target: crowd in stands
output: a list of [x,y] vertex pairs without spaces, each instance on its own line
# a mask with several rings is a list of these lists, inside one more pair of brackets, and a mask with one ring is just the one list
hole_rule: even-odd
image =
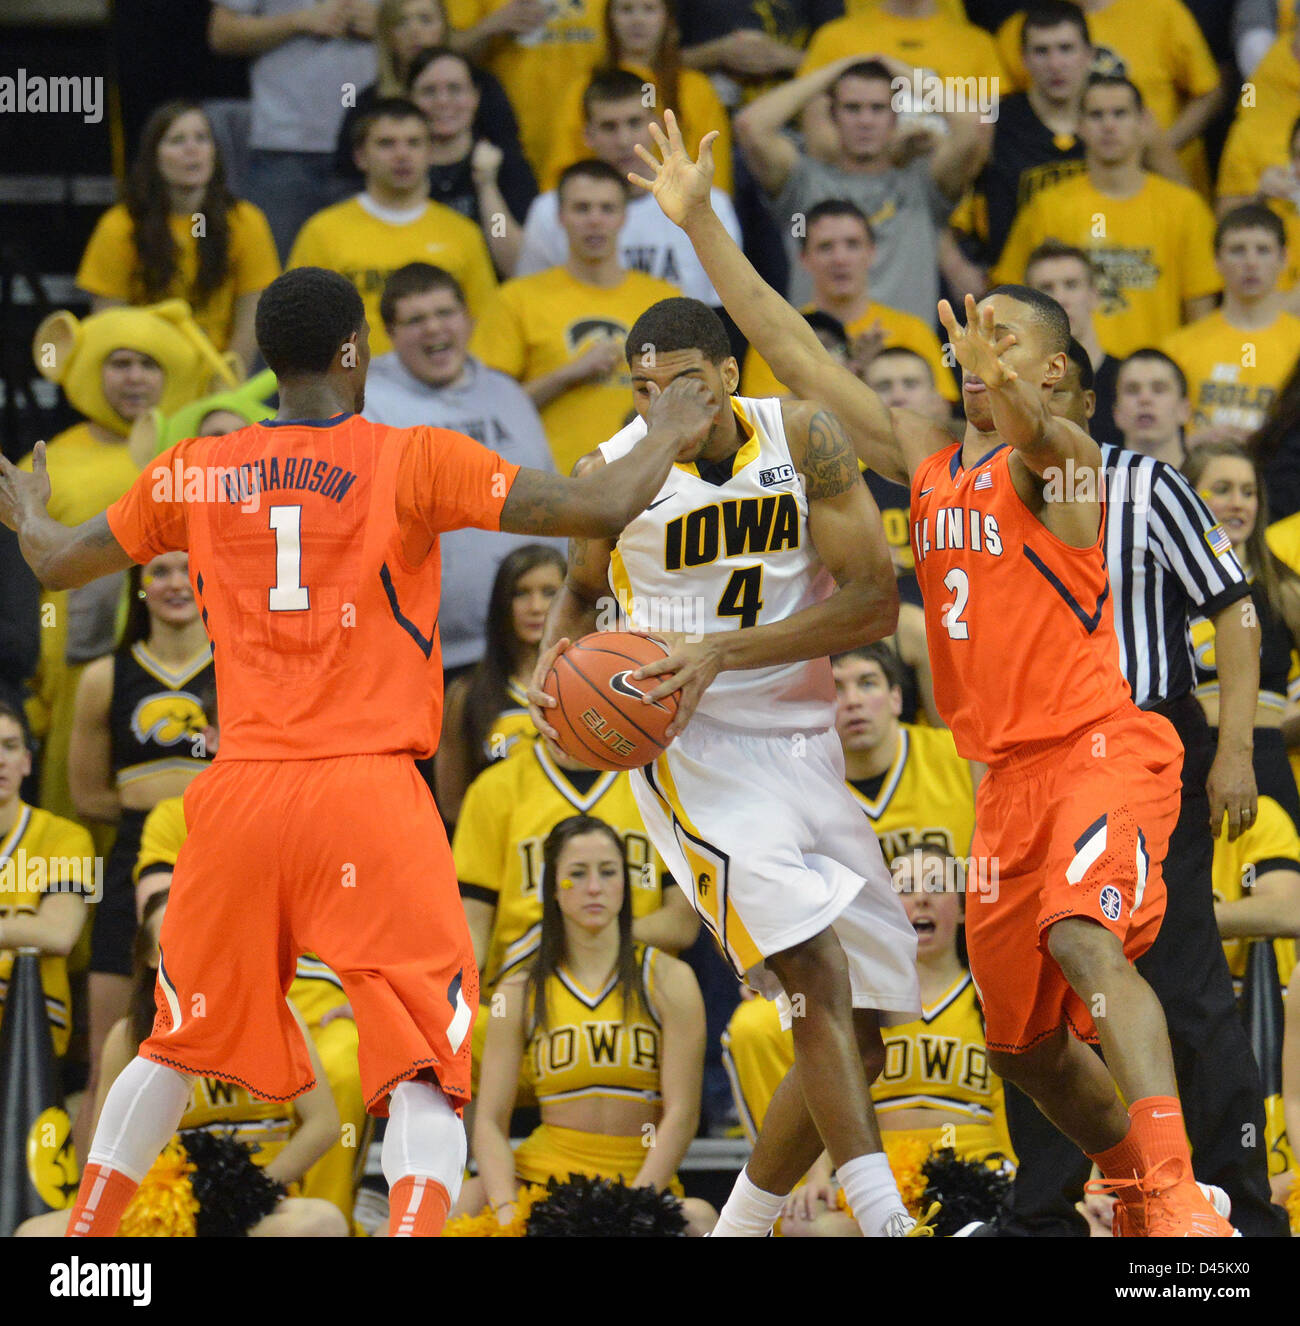
[[[275,412],[252,330],[258,295],[285,267],[322,266],[344,274],[364,298],[372,356],[364,415],[383,424],[455,429],[519,464],[564,472],[632,417],[627,331],[652,303],[685,293],[723,313],[749,397],[787,389],[734,328],[685,235],[629,180],[669,107],[691,146],[715,130],[713,208],[763,275],[802,311],[824,345],[890,406],[917,410],[961,435],[959,380],[935,304],[1019,282],[1055,297],[1068,313],[1093,437],[1180,469],[1212,513],[1251,583],[1263,638],[1254,749],[1262,810],[1253,829],[1214,848],[1215,913],[1234,977],[1270,945],[1286,1029],[1268,1048],[1270,1178],[1284,1202],[1297,1172],[1287,1129],[1300,1130],[1300,983],[1288,988],[1300,926],[1300,33],[1292,0],[1237,0],[1232,27],[1171,0],[213,0],[207,35],[213,53],[249,64],[249,138],[229,160],[202,102],[166,101],[148,115],[115,204],[100,217],[75,273],[90,312],[57,314],[37,332],[37,365],[82,419],[47,443],[55,517],[72,524],[104,511],[171,440],[230,432]],[[772,1003],[736,986],[644,833],[625,775],[585,768],[535,733],[525,699],[549,606],[566,573],[563,544],[465,529],[441,538],[441,642],[446,698],[441,744],[427,776],[448,829],[482,980],[471,1153],[477,1172],[459,1211],[514,1222],[517,1185],[576,1170],[682,1192],[677,1170],[698,1130],[751,1136],[794,1053]],[[62,891],[0,898],[0,999],[13,948],[39,948],[52,1032],[83,1153],[102,1096],[146,1031],[158,925],[185,826],[181,795],[219,747],[211,653],[180,553],[85,591],[41,593],[0,531],[0,861],[18,851],[106,859],[101,901]],[[1016,1163],[961,942],[963,886],[980,771],[959,757],[935,707],[910,544],[907,490],[867,473],[892,548],[903,608],[893,638],[833,660],[847,779],[881,842],[920,939],[922,1018],[890,1030],[875,1093],[882,1126],[1010,1171]],[[348,1233],[366,1137],[347,1002],[327,967],[305,954],[290,995],[324,1084],[290,1106],[270,1106],[204,1078],[183,1128],[232,1123],[288,1193],[259,1233]],[[826,1158],[787,1206],[783,1233],[846,1232]],[[1196,697],[1218,730],[1214,625],[1193,625]],[[525,1105],[541,1115],[512,1160],[511,1113]],[[708,1229],[712,1208],[689,1201],[692,1231]]]

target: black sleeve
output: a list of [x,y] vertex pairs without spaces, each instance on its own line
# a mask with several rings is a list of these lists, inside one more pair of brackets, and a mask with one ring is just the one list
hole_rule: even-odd
[[486,138],[508,153],[511,148],[520,153],[518,124],[512,105],[500,82],[492,74],[472,66],[472,75],[480,96],[479,106],[472,129],[475,138]]
[[498,176],[498,184],[503,197],[510,211],[521,227],[524,222],[529,208],[539,192],[533,171],[517,145],[513,150],[503,149],[504,154]]
[[494,908],[498,906],[499,894],[495,891],[480,885],[459,882],[458,886],[462,899],[470,899],[483,902]]
[[40,585],[22,557],[16,534],[0,526],[0,678],[16,691],[35,672],[39,657]]

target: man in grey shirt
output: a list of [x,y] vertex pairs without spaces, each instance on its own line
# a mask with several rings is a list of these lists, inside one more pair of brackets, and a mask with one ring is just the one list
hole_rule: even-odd
[[[876,255],[869,274],[872,291],[877,301],[910,313],[934,326],[939,289],[939,241],[952,208],[982,164],[988,133],[974,111],[944,113],[948,132],[936,138],[923,131],[909,133],[907,146],[923,152],[903,165],[894,164],[902,146],[891,82],[909,72],[890,60],[849,57],[780,86],[751,103],[735,120],[735,134],[745,159],[767,197],[790,258],[789,300],[798,307],[811,298],[810,279],[798,259],[802,220],[811,206],[832,199],[852,201],[867,215],[876,238]],[[828,92],[830,97],[830,139],[823,145],[831,159],[819,160],[815,141],[801,152],[784,127]]]
[[[381,317],[395,349],[373,360],[367,378],[364,417],[395,427],[427,425],[465,433],[517,465],[553,471],[551,451],[537,411],[523,389],[512,379],[485,366],[466,352],[473,325],[459,284],[448,272],[426,263],[410,263],[391,274],[381,297]],[[552,543],[563,551],[564,542],[467,528],[440,535],[442,585],[439,630],[446,677],[477,663],[485,648],[485,620],[492,584],[500,561],[515,548],[530,543]]]
[[356,92],[374,82],[376,69],[373,38],[376,6],[371,0],[220,0],[212,6],[208,32],[209,46],[219,55],[253,57],[250,71],[252,111],[246,196],[266,213],[282,263],[287,257],[295,234],[308,217],[351,192],[350,183],[334,178],[333,161],[339,128],[347,106],[356,104]]

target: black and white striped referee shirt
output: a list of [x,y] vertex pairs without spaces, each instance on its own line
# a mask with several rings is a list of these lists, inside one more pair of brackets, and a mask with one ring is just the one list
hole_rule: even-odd
[[1195,684],[1189,622],[1195,616],[1212,617],[1250,592],[1248,582],[1220,527],[1187,480],[1173,466],[1138,452],[1101,443],[1102,460],[1109,476],[1106,549],[1121,667],[1137,704],[1145,708],[1191,693]]

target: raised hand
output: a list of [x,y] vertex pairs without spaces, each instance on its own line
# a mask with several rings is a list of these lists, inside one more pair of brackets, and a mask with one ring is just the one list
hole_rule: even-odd
[[1017,379],[1015,370],[1003,362],[1001,356],[1017,342],[1014,334],[1008,334],[999,340],[996,335],[994,313],[990,303],[978,309],[974,297],[969,293],[965,296],[966,328],[958,326],[953,309],[947,300],[940,301],[938,308],[939,319],[946,330],[955,358],[965,371],[984,382],[991,391]]
[[33,454],[33,470],[29,475],[0,455],[0,523],[12,530],[17,530],[20,511],[34,506],[43,511],[49,502],[51,488],[46,466],[45,442],[37,442]]
[[714,180],[713,141],[719,136],[717,131],[708,132],[701,141],[697,161],[692,161],[686,149],[673,110],[666,109],[664,117],[667,134],[653,121],[649,130],[662,159],[658,159],[640,144],[635,147],[637,154],[654,172],[650,179],[630,172],[627,179],[633,184],[652,193],[665,215],[676,224],[684,227],[692,211],[710,209],[710,193]]

